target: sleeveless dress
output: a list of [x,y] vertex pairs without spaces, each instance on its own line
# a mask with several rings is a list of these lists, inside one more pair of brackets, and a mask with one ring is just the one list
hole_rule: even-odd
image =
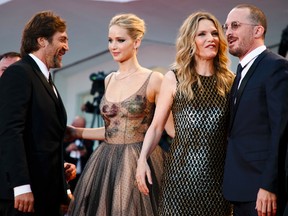
[[177,215],[186,216],[224,216],[231,215],[231,207],[229,203],[223,199],[221,188],[226,148],[226,127],[228,115],[228,99],[219,95],[215,87],[215,76],[209,77],[199,76],[203,87],[203,92],[196,84],[192,87],[195,94],[193,100],[189,100],[180,96],[179,91],[177,91],[172,105],[172,109],[175,125],[175,137],[172,141],[169,152],[164,163],[164,172],[163,181],[159,207],[159,215],[168,216],[173,216]]
[[147,79],[138,91],[126,99],[119,103],[109,102],[104,95],[100,104],[100,111],[105,123],[105,141],[100,144],[90,157],[77,184],[74,194],[75,199],[69,204],[68,216],[109,216],[150,216],[157,215],[161,179],[163,171],[163,164],[164,152],[158,145],[148,161],[153,177],[153,188],[151,185],[149,197],[144,195],[138,190],[135,179],[137,164],[145,134],[152,120],[155,108],[155,104],[148,101],[146,97],[147,87],[152,71]]

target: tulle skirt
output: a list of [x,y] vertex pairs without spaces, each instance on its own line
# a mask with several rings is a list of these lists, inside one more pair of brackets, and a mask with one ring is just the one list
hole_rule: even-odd
[[117,216],[150,216],[157,215],[160,187],[163,169],[164,152],[158,145],[148,160],[149,165],[151,169],[153,184],[149,189],[149,196],[142,194],[138,189],[135,183],[135,177],[137,162],[142,146],[142,141],[141,143],[129,144],[113,144],[103,143],[94,151],[85,167],[74,192],[74,200],[70,203],[68,211],[68,216],[106,216],[110,215]]

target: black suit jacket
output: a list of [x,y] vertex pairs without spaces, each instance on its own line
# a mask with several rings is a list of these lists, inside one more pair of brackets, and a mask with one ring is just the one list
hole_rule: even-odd
[[239,96],[231,114],[227,152],[224,176],[223,192],[226,199],[233,201],[256,201],[258,190],[261,188],[277,194],[278,198],[282,198],[285,191],[285,158],[287,149],[288,137],[288,61],[281,57],[267,50],[258,56],[244,78],[239,88]]
[[60,206],[60,202],[66,198],[66,193],[63,163],[63,148],[62,143],[67,121],[66,112],[59,94],[57,98],[53,90],[35,62],[28,54],[7,69],[0,80],[0,184],[0,199],[14,200],[13,187],[30,184],[35,200],[35,211],[48,212],[42,215],[47,215]]

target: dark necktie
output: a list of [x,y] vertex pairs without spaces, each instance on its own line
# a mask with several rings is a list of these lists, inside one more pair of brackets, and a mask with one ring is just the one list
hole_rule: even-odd
[[48,81],[49,83],[52,88],[53,89],[54,89],[53,84],[53,82],[52,77],[50,72],[49,74]]
[[52,88],[52,89],[57,97],[58,97],[56,90],[54,86],[54,84],[52,78],[51,73],[49,73],[48,81],[50,85]]
[[235,102],[235,100],[237,96],[238,87],[241,79],[241,73],[243,69],[240,63],[239,63],[237,67],[236,75],[232,90],[232,100],[234,104]]
[[237,96],[238,86],[241,79],[241,73],[243,69],[240,63],[239,63],[237,67],[236,76],[233,84],[231,88],[230,99],[230,122],[229,124],[231,128],[231,126],[233,121],[233,117],[235,110],[235,105]]

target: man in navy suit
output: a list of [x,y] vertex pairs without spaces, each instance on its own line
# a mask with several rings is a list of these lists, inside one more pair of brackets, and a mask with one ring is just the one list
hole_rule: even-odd
[[[243,71],[236,76],[231,92],[231,110],[227,152],[224,175],[223,186],[223,191],[225,198],[234,204],[234,216],[247,216],[282,215],[287,201],[287,195],[285,189],[285,158],[287,149],[288,135],[288,61],[266,49],[264,42],[267,25],[265,14],[258,8],[252,5],[244,4],[237,6],[230,11],[223,27],[227,37],[230,54],[238,57]],[[237,85],[236,81],[239,76],[241,79]]]
[[67,200],[66,186],[67,182],[77,175],[75,165],[64,163],[62,143],[66,127],[66,112],[59,93],[51,80],[49,69],[62,67],[62,56],[68,51],[68,37],[66,31],[66,24],[64,20],[50,11],[44,11],[34,15],[26,25],[22,34],[21,49],[22,59],[7,68],[0,80],[0,199],[0,216],[32,215],[39,216],[60,216],[60,205]]

